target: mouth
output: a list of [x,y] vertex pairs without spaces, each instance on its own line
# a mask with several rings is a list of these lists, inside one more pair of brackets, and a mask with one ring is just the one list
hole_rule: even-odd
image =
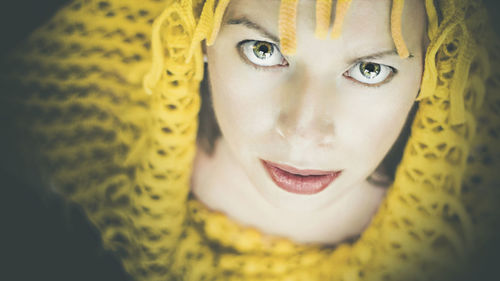
[[328,187],[343,171],[331,171],[309,170],[301,170],[290,166],[269,162],[264,160],[260,160],[271,178],[277,186],[288,192],[299,194],[305,194],[309,195],[319,193]]

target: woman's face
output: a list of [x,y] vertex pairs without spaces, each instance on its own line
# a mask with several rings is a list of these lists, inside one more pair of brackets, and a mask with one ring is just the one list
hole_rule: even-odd
[[280,51],[278,30],[279,0],[232,0],[215,44],[207,48],[209,78],[214,109],[223,137],[236,161],[245,172],[261,196],[274,206],[288,209],[317,210],[332,203],[348,190],[366,182],[366,178],[376,169],[397,138],[418,93],[421,79],[425,36],[425,14],[423,1],[406,1],[403,14],[403,33],[405,42],[411,54],[410,58],[401,59],[396,52],[390,31],[390,0],[358,0],[352,2],[343,24],[341,38],[321,40],[315,37],[315,1],[299,1],[297,21],[297,53],[293,56],[284,56]]

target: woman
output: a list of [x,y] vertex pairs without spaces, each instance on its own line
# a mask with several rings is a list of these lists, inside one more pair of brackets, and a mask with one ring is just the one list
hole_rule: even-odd
[[[389,31],[390,3],[375,3],[353,2],[340,39],[319,39],[314,36],[315,24],[310,18],[315,12],[315,1],[300,3],[297,21],[297,53],[292,56],[284,55],[278,44],[279,1],[233,1],[229,7],[214,45],[207,48],[208,71],[214,109],[224,137],[218,142],[213,157],[200,156],[195,166],[193,182],[194,193],[207,205],[230,215],[237,220],[281,236],[287,236],[303,242],[335,243],[360,233],[378,207],[386,189],[366,180],[385,156],[397,138],[417,95],[421,78],[425,39],[425,15],[423,3],[409,3],[407,11],[415,11],[405,24],[408,46],[413,54],[407,59],[399,58]],[[354,24],[365,21],[371,14],[378,15],[364,25]]]
[[[301,1],[178,1],[160,2],[80,1],[70,4],[27,40],[27,44],[6,61],[2,101],[5,116],[16,116],[16,122],[9,124],[15,137],[5,147],[19,146],[24,150],[10,150],[9,166],[39,173],[39,178],[29,178],[81,205],[101,233],[105,246],[121,258],[127,271],[138,280],[252,280],[412,280],[445,278],[490,240],[495,198],[493,167],[499,156],[494,144],[498,137],[498,97],[494,95],[499,79],[490,72],[487,48],[492,48],[482,6],[475,1]],[[394,145],[416,100],[420,100],[410,136],[393,182],[372,180],[386,176],[378,167]],[[222,135],[214,138],[210,125],[201,123],[198,149],[196,149],[197,116],[200,105],[199,84],[206,74],[208,96],[204,96],[204,105],[211,103]],[[208,72],[203,73],[205,55]]]

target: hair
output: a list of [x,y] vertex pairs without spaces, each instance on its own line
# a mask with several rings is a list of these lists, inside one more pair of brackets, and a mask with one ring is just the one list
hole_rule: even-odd
[[205,72],[206,74],[200,85],[201,107],[199,113],[199,123],[197,137],[197,142],[203,151],[209,155],[213,154],[215,147],[215,143],[217,139],[221,136],[221,132],[217,122],[213,107],[208,78],[208,73],[207,68],[205,63]]

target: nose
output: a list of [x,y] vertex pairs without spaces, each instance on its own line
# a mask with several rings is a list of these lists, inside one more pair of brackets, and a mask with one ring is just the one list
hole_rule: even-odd
[[331,79],[311,75],[309,71],[304,67],[297,66],[295,73],[289,79],[288,87],[282,94],[282,106],[279,113],[276,129],[278,134],[288,142],[295,146],[329,147],[333,145],[335,140],[335,129],[334,127],[335,115],[333,103],[335,98],[334,87],[335,86]]

